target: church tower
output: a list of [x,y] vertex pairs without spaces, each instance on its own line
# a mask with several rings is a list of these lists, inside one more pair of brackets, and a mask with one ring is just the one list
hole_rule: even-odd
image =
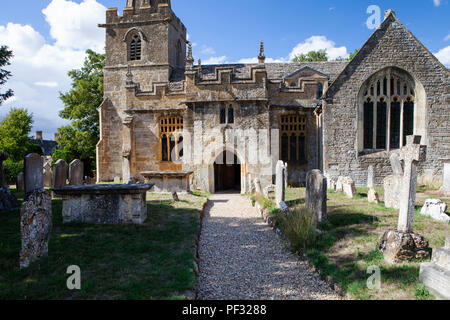
[[106,71],[110,68],[121,69],[131,67],[134,75],[140,78],[140,74],[144,68],[147,75],[141,75],[151,81],[164,82],[169,81],[171,73],[177,68],[184,68],[186,64],[186,28],[172,10],[170,0],[126,0],[126,6],[123,11],[123,16],[119,16],[117,8],[108,9],[106,17],[106,23],[99,26],[106,29]]

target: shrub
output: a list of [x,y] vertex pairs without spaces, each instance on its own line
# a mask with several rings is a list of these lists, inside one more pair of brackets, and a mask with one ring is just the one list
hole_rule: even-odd
[[11,185],[11,184],[15,184],[17,175],[21,172],[23,172],[23,168],[24,164],[23,161],[16,162],[10,159],[7,159],[3,164],[3,168],[7,183]]
[[299,205],[291,210],[291,213],[287,215],[279,211],[274,214],[276,223],[287,238],[290,240],[292,248],[297,251],[305,251],[315,242],[317,235],[317,222],[314,213],[303,206]]

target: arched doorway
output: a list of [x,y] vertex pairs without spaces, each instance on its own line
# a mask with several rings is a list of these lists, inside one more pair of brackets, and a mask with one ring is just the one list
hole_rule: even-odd
[[229,151],[224,151],[217,157],[214,163],[214,182],[215,192],[228,191],[241,191],[241,164],[238,157],[233,153]]

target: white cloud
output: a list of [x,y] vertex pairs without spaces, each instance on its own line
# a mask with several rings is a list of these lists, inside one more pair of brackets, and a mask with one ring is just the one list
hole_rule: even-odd
[[441,62],[443,64],[447,66],[448,67],[450,67],[450,46],[447,47],[442,49],[437,53],[435,55]]
[[223,64],[227,63],[227,57],[225,56],[222,56],[218,57],[210,57],[203,61],[202,59],[202,65],[208,65]]
[[289,56],[290,60],[291,60],[297,55],[301,54],[305,54],[311,51],[316,51],[324,49],[327,52],[329,60],[334,60],[338,58],[345,58],[349,57],[349,53],[347,52],[347,48],[344,46],[340,47],[336,47],[335,42],[329,40],[324,36],[313,36],[298,44],[292,51]]
[[34,114],[34,130],[43,130],[46,138],[53,138],[53,134],[58,127],[67,123],[58,116],[58,111],[63,107],[59,97],[59,92],[69,91],[71,81],[67,75],[69,70],[81,67],[84,60],[86,48],[102,52],[104,47],[104,31],[97,26],[104,21],[106,8],[94,0],[85,0],[79,4],[71,1],[61,0],[52,0],[48,6],[42,11],[50,28],[50,35],[55,39],[54,43],[47,42],[44,37],[31,26],[12,23],[6,25],[0,25],[0,43],[7,46],[12,50],[14,55],[9,68],[13,75],[5,86],[14,90],[15,95],[13,99],[9,99],[0,109],[0,118],[10,111],[8,107],[21,107],[26,108]]
[[433,0],[435,6],[438,7],[440,6],[441,2],[441,0]]
[[201,48],[200,53],[204,55],[214,55],[216,54],[216,50],[215,52],[214,48],[204,45],[202,45]]

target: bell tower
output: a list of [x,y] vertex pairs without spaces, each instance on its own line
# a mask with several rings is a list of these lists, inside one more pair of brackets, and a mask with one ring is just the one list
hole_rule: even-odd
[[[108,9],[106,16],[106,23],[98,26],[106,29],[106,69],[113,68],[117,69],[131,67],[135,76],[161,82],[170,81],[170,76],[174,69],[186,67],[186,28],[172,10],[170,0],[126,0],[126,6],[123,10],[123,16],[119,16],[117,8]],[[141,71],[147,73],[140,75]]]

